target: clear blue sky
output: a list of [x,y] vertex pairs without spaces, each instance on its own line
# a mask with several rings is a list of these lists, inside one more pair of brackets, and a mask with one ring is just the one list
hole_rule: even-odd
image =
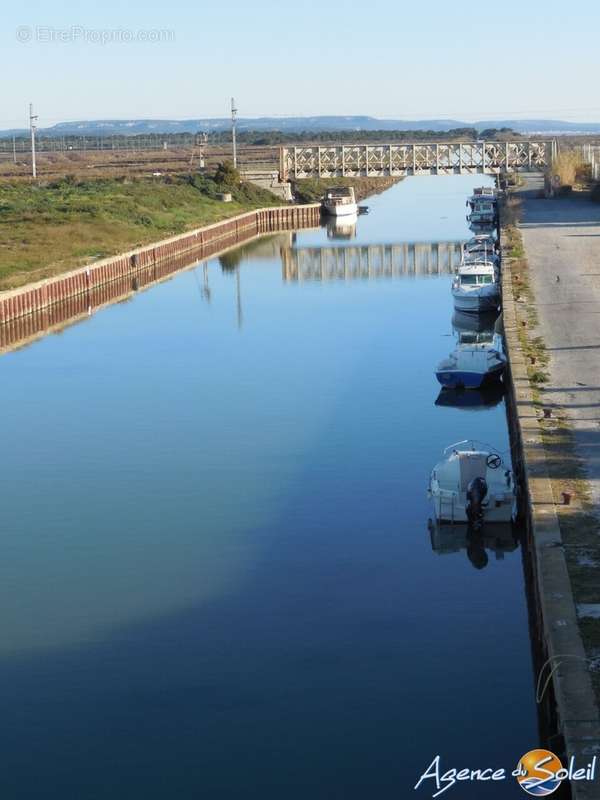
[[[279,0],[221,0],[217,2],[110,0],[94,5],[58,0],[50,4],[35,0],[19,8],[16,3],[5,4],[0,44],[3,78],[0,128],[25,125],[29,100],[34,101],[42,127],[63,120],[136,117],[176,118],[227,115],[229,96],[235,95],[241,116],[278,115],[366,114],[382,117],[458,117],[464,119],[535,116],[587,121],[600,121],[600,96],[596,90],[600,64],[600,4],[595,0],[572,3],[536,0],[406,3],[396,0],[369,0],[364,5],[336,0],[303,0],[297,5]],[[131,31],[172,30],[174,42],[48,42],[48,28],[69,31],[73,25],[86,30],[79,36],[100,36],[105,30],[120,29]]]

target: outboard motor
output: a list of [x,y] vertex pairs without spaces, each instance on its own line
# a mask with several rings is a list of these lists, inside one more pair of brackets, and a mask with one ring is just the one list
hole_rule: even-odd
[[467,501],[465,510],[468,521],[474,530],[480,530],[483,524],[484,515],[483,504],[488,491],[487,483],[483,477],[476,477],[469,482],[466,493]]

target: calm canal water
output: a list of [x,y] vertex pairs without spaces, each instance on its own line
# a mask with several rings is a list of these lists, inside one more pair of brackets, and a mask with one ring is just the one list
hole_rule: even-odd
[[[249,798],[297,800],[432,797],[431,783],[413,793],[417,779],[438,753],[444,767],[515,767],[520,756],[538,743],[521,552],[508,546],[468,552],[461,536],[431,537],[426,489],[429,472],[445,445],[471,436],[508,449],[503,400],[481,410],[438,405],[434,365],[454,347],[449,274],[327,281],[284,279],[288,265],[314,263],[316,248],[459,240],[467,237],[465,199],[480,178],[413,178],[370,200],[371,214],[358,219],[355,239],[329,238],[325,229],[282,235],[217,259],[96,314],[85,322],[0,359],[3,416],[0,683],[2,718],[2,798],[62,799]],[[443,794],[445,798],[521,797],[523,792],[511,777],[502,784],[462,784]]]

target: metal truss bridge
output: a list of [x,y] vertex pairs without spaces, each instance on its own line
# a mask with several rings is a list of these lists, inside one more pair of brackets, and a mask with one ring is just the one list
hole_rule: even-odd
[[372,245],[357,245],[286,248],[281,249],[283,281],[296,282],[309,281],[360,280],[411,277],[418,275],[441,275],[454,273],[461,261],[462,242],[435,242],[431,243],[407,243]]
[[320,146],[282,147],[280,151],[280,180],[322,177],[360,177],[459,174],[495,174],[515,172],[544,172],[551,165],[556,146],[556,141],[525,140],[521,141],[495,141],[444,143],[405,143],[372,145],[368,144]]

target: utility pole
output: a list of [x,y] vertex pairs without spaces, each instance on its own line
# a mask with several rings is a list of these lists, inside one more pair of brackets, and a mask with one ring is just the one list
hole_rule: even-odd
[[236,120],[237,110],[235,106],[235,102],[233,96],[231,99],[231,108],[232,130],[233,159],[233,167],[237,169],[237,158],[236,135]]
[[13,140],[13,162],[16,166],[17,161],[16,160],[16,139],[14,134],[12,138]]
[[36,126],[35,122],[38,118],[38,116],[33,114],[33,105],[34,104],[30,103],[30,118],[31,140],[32,164],[32,177],[36,178],[37,174],[36,167],[35,139]]

